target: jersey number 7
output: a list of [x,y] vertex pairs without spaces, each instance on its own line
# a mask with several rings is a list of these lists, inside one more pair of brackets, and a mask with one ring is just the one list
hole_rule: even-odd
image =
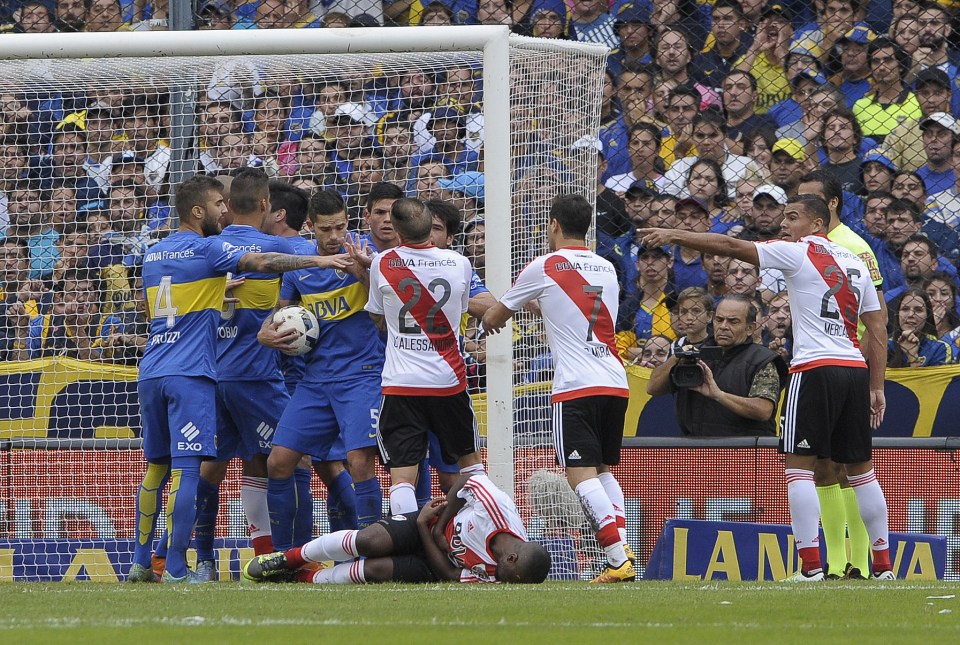
[[600,313],[602,305],[602,300],[603,286],[583,285],[582,290],[587,296],[593,300],[593,307],[589,318],[586,341],[590,342],[595,340],[594,333],[594,329]]

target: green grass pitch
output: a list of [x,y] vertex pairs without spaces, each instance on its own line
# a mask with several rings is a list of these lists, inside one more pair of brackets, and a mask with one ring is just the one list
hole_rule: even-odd
[[604,586],[558,581],[538,586],[422,585],[389,585],[354,587],[231,583],[170,587],[158,585],[107,585],[91,583],[7,584],[0,586],[0,643],[95,643],[102,644],[247,643],[359,643],[363,645],[413,643],[605,643],[738,643],[960,643],[960,584],[931,582],[855,583],[841,581],[799,585],[768,583],[686,582],[642,582]]

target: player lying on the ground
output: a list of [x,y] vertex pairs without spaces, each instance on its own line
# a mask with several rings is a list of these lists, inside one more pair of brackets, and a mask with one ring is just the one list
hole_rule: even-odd
[[[354,584],[391,581],[404,582],[432,582],[436,581],[538,583],[546,579],[550,566],[550,556],[542,545],[528,540],[521,518],[512,500],[495,486],[486,475],[463,475],[453,486],[445,499],[436,499],[418,512],[386,518],[361,530],[346,530],[319,537],[303,546],[286,551],[256,557],[244,566],[243,575],[248,580],[296,581],[312,583]],[[316,570],[305,565],[329,561],[344,562],[333,567]]]

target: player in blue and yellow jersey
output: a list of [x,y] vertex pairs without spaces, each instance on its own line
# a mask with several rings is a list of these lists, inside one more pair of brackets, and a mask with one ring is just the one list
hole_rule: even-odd
[[[364,527],[381,519],[382,492],[374,470],[376,454],[376,424],[380,401],[380,373],[384,358],[384,347],[375,326],[363,308],[367,297],[367,287],[349,272],[304,270],[285,276],[281,290],[281,306],[298,301],[316,315],[320,325],[318,344],[307,355],[306,373],[279,423],[268,462],[269,479],[269,502],[275,547],[282,550],[289,541],[287,535],[295,510],[294,469],[304,454],[326,459],[337,438],[342,435],[347,453],[348,468],[353,479],[357,502],[358,525]],[[333,191],[321,191],[311,198],[308,226],[314,231],[319,255],[326,256],[340,252],[347,229],[346,209],[342,198]],[[282,349],[283,337],[269,339],[266,324],[261,331],[261,341]]]
[[[314,461],[312,456],[306,456],[294,473],[297,503],[293,529],[293,546],[299,546],[313,539],[313,499],[310,487],[312,473],[311,465],[327,489],[327,514],[331,531],[357,529],[356,497],[350,472],[345,468],[346,452],[341,438],[330,451],[325,461]],[[270,180],[271,211],[264,225],[264,231],[284,238],[295,247],[296,255],[316,255],[316,243],[299,235],[307,218],[310,194],[282,180]],[[281,353],[281,366],[288,392],[292,395],[306,370],[305,356],[291,356]]]
[[186,567],[186,552],[196,518],[196,499],[201,461],[215,456],[217,328],[224,299],[227,273],[247,272],[278,273],[313,266],[346,269],[352,262],[345,256],[295,256],[273,252],[259,253],[239,248],[219,238],[219,220],[226,210],[220,181],[199,175],[181,184],[175,192],[180,228],[151,249],[144,257],[143,282],[149,316],[149,335],[140,366],[138,387],[143,428],[143,448],[148,467],[137,496],[137,542],[128,581],[153,581],[157,578],[150,569],[150,552],[162,487],[168,475],[171,480],[167,513],[169,540],[164,582],[184,582],[198,579]]
[[[217,514],[219,507],[219,486],[225,477],[230,459],[238,456],[243,461],[240,497],[255,553],[273,552],[267,506],[267,478],[266,461],[273,432],[289,398],[280,369],[280,353],[259,344],[256,339],[261,323],[274,312],[279,295],[280,273],[241,272],[227,277],[229,303],[221,313],[217,345],[217,457],[202,464],[198,489],[196,527],[197,573],[202,579],[212,581],[216,578],[214,544]],[[288,240],[260,231],[271,208],[268,177],[261,169],[244,169],[233,179],[227,201],[228,225],[221,230],[220,238],[245,251],[295,254],[295,248]]]

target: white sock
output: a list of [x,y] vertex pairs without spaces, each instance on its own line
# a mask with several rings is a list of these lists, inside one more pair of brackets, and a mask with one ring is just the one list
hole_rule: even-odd
[[596,532],[598,541],[605,552],[609,563],[615,568],[620,567],[627,559],[624,549],[624,542],[619,536],[619,532],[616,525],[616,518],[612,503],[608,497],[601,482],[596,478],[590,478],[577,485],[575,491],[590,522]]
[[881,550],[889,548],[888,509],[884,494],[878,482],[874,471],[870,470],[862,475],[848,476],[848,481],[855,492],[861,516],[867,529],[873,550]]
[[311,562],[335,561],[340,562],[352,560],[358,556],[356,544],[358,530],[344,530],[321,536],[309,542],[302,547],[301,554],[304,560]]
[[271,535],[270,521],[267,503],[267,478],[259,477],[243,476],[241,480],[240,496],[241,502],[248,524],[248,530],[251,538],[257,538]]
[[313,584],[363,584],[366,582],[364,572],[364,560],[358,560],[358,561],[339,564],[331,568],[326,568],[316,572],[313,577]]
[[398,515],[416,512],[418,508],[415,489],[413,485],[409,483],[401,482],[390,487],[389,492],[390,506],[392,515]]
[[820,511],[819,501],[812,471],[797,469],[785,469],[792,530],[797,548],[819,547],[819,533]]
[[[622,489],[612,473],[605,472],[598,475],[598,479],[601,483],[605,491],[613,506],[615,515],[617,519],[618,530],[622,541],[626,542],[625,515],[625,498]],[[620,525],[624,525],[623,529]]]

